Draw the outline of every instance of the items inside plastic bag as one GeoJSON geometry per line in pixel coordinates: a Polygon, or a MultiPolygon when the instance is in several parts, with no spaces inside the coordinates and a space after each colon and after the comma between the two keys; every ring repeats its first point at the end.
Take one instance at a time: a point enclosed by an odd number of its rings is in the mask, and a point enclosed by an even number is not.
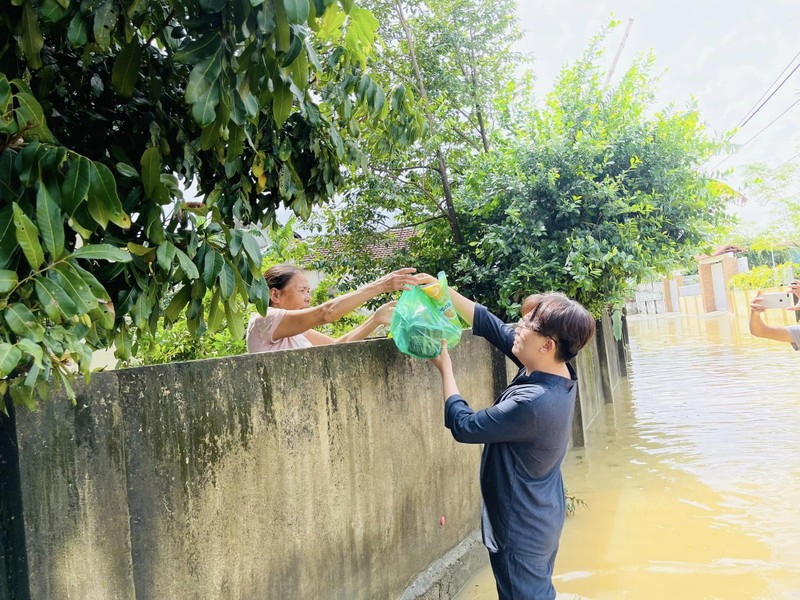
{"type": "Polygon", "coordinates": [[[402,292],[394,311],[391,323],[391,335],[398,349],[405,354],[416,358],[425,359],[434,358],[440,354],[442,340],[446,340],[448,348],[452,348],[460,341],[462,329],[449,294],[445,275],[442,271],[439,275],[439,282],[424,287],[416,286],[402,292]]]}

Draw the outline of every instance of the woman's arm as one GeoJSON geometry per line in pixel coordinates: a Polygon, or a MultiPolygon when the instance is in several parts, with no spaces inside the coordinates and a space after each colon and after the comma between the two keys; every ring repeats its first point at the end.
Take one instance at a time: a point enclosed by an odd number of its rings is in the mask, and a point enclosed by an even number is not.
{"type": "Polygon", "coordinates": [[[387,325],[390,323],[393,310],[397,303],[396,300],[383,305],[364,322],[349,332],[343,335],[338,338],[334,338],[320,332],[312,330],[307,331],[304,335],[314,346],[343,343],[357,341],[365,339],[376,329],[382,325],[387,325]]]}
{"type": "Polygon", "coordinates": [[[273,334],[274,339],[279,339],[305,333],[312,328],[328,323],[334,322],[379,294],[401,290],[410,285],[414,285],[416,281],[413,276],[415,268],[403,268],[384,276],[379,279],[356,290],[329,300],[319,306],[296,310],[288,310],[273,334]]]}

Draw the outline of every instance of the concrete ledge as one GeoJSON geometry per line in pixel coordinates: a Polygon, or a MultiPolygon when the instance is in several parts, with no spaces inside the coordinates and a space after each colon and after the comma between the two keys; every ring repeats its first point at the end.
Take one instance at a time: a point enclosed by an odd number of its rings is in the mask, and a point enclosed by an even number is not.
{"type": "Polygon", "coordinates": [[[480,527],[473,531],[459,544],[440,559],[431,564],[425,571],[421,573],[397,600],[449,600],[455,597],[478,571],[489,564],[487,551],[481,540],[480,527]]]}

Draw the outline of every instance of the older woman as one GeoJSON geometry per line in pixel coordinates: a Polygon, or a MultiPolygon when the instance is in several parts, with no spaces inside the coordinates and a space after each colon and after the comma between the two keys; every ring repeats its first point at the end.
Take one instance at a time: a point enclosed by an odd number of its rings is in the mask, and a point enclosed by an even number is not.
{"type": "Polygon", "coordinates": [[[401,290],[416,283],[413,268],[404,268],[390,273],[359,289],[332,299],[318,306],[310,307],[310,290],[308,280],[301,269],[288,265],[277,265],[268,269],[264,276],[270,289],[270,304],[266,316],[254,315],[248,325],[246,337],[248,352],[253,353],[307,347],[360,340],[365,338],[381,324],[388,325],[396,302],[390,302],[380,307],[366,322],[339,338],[333,338],[312,329],[324,324],[334,322],[379,294],[401,290]]]}

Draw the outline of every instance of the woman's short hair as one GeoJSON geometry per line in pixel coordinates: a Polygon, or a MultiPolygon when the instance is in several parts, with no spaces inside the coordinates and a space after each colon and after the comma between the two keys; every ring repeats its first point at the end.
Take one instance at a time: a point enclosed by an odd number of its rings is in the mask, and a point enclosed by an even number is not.
{"type": "Polygon", "coordinates": [[[595,331],[595,318],[578,302],[570,299],[563,294],[555,292],[530,295],[523,301],[522,308],[523,317],[531,323],[533,329],[542,335],[553,339],[556,343],[555,359],[565,363],[575,357],[578,353],[591,339],[595,331]]]}
{"type": "Polygon", "coordinates": [[[264,274],[264,278],[269,288],[281,290],[285,287],[296,274],[300,274],[303,272],[301,268],[286,264],[271,266],[264,274]]]}

